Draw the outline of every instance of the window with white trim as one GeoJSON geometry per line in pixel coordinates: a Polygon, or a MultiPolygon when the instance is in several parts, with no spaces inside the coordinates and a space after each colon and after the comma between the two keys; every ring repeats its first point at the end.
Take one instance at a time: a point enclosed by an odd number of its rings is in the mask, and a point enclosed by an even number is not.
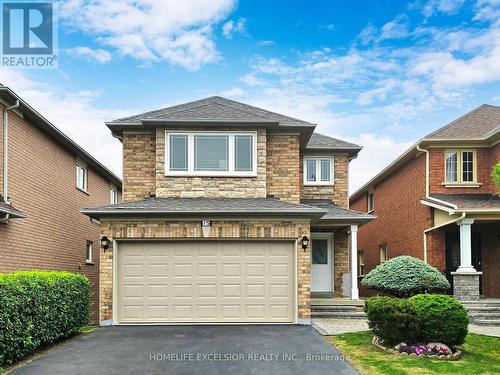
{"type": "Polygon", "coordinates": [[[91,241],[87,241],[86,244],[86,256],[85,254],[86,259],[86,263],[92,263],[92,259],[93,253],[92,255],[93,249],[93,242],[91,241]]]}
{"type": "Polygon", "coordinates": [[[304,157],[303,164],[304,185],[333,185],[333,158],[329,157],[304,157]]]}
{"type": "Polygon", "coordinates": [[[110,188],[110,204],[117,204],[118,202],[118,192],[116,187],[112,185],[110,188]]]}
{"type": "Polygon", "coordinates": [[[476,154],[475,150],[445,150],[445,183],[471,183],[476,181],[476,154]]]}
{"type": "Polygon", "coordinates": [[[385,244],[379,246],[379,257],[380,263],[381,263],[385,262],[388,258],[387,257],[387,245],[385,244]]]}
{"type": "Polygon", "coordinates": [[[84,162],[79,159],[77,159],[76,170],[76,187],[81,190],[86,192],[87,191],[88,171],[87,166],[84,162]]]}
{"type": "Polygon", "coordinates": [[[172,132],[166,131],[165,175],[218,176],[256,176],[257,170],[257,155],[256,132],[172,132]]]}
{"type": "Polygon", "coordinates": [[[368,193],[367,200],[368,200],[367,204],[368,212],[370,212],[374,211],[374,193],[372,192],[370,193],[368,193]]]}
{"type": "Polygon", "coordinates": [[[360,250],[359,252],[358,250],[358,276],[365,276],[365,267],[364,254],[364,250],[360,250]]]}

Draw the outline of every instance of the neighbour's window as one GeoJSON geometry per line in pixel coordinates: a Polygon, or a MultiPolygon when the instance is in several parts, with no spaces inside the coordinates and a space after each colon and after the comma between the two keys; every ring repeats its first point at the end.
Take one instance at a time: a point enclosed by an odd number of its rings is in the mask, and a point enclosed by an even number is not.
{"type": "Polygon", "coordinates": [[[379,246],[379,251],[380,263],[382,263],[386,261],[387,259],[387,245],[385,244],[379,246]]]}
{"type": "Polygon", "coordinates": [[[475,163],[475,150],[449,150],[445,152],[445,182],[450,183],[464,183],[473,182],[476,180],[475,163]]]}
{"type": "Polygon", "coordinates": [[[326,157],[308,157],[304,159],[303,167],[304,169],[304,185],[327,185],[332,184],[333,180],[333,173],[332,169],[333,165],[333,159],[326,157]]]}
{"type": "Polygon", "coordinates": [[[77,159],[76,172],[76,187],[81,190],[86,192],[87,190],[87,186],[88,174],[87,165],[83,162],[81,160],[77,159]]]}
{"type": "Polygon", "coordinates": [[[118,202],[118,192],[116,187],[115,186],[111,186],[110,191],[110,204],[117,204],[118,202]]]}
{"type": "Polygon", "coordinates": [[[358,274],[359,276],[363,276],[365,275],[365,271],[364,254],[364,250],[360,250],[359,252],[358,250],[358,274]]]}
{"type": "Polygon", "coordinates": [[[198,132],[186,133],[166,132],[167,143],[166,175],[227,175],[252,176],[256,175],[256,132],[226,132],[222,133],[212,132],[198,132]]]}
{"type": "Polygon", "coordinates": [[[370,212],[374,210],[374,193],[372,192],[368,194],[368,212],[370,212]]]}
{"type": "Polygon", "coordinates": [[[86,263],[92,263],[93,242],[91,241],[87,241],[86,246],[86,263]]]}

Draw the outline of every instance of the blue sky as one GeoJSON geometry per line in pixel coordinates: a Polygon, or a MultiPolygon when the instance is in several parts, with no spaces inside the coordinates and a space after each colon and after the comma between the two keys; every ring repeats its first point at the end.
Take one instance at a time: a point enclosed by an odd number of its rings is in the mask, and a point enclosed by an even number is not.
{"type": "Polygon", "coordinates": [[[121,176],[121,145],[111,137],[103,121],[212,95],[220,95],[317,123],[319,132],[358,143],[365,148],[351,165],[351,191],[365,182],[421,137],[483,103],[500,105],[500,0],[342,1],[327,1],[139,0],[68,0],[59,3],[59,67],[55,70],[10,70],[0,67],[0,82],[9,86],[54,123],[121,176]]]}

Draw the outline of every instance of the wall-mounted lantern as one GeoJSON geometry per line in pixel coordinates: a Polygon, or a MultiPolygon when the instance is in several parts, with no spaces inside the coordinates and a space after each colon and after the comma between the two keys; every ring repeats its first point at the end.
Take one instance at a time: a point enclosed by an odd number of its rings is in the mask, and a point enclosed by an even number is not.
{"type": "Polygon", "coordinates": [[[100,240],[101,246],[105,252],[109,247],[109,240],[107,236],[102,236],[100,240]]]}
{"type": "Polygon", "coordinates": [[[304,251],[306,250],[309,244],[309,239],[308,237],[304,235],[301,240],[302,247],[304,251]]]}

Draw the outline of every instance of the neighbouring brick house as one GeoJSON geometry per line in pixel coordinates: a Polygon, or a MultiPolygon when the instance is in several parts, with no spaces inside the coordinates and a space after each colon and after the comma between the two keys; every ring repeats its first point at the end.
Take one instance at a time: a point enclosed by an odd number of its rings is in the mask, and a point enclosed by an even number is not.
{"type": "MultiPolygon", "coordinates": [[[[422,259],[446,274],[453,286],[455,296],[464,300],[474,300],[481,296],[500,298],[500,205],[499,190],[491,178],[492,167],[500,161],[500,106],[483,105],[425,137],[350,197],[350,207],[356,210],[373,213],[378,218],[359,230],[359,255],[362,272],[368,272],[387,258],[403,255],[411,255],[422,259]]],[[[366,295],[369,291],[361,290],[366,295]]]]}
{"type": "Polygon", "coordinates": [[[65,135],[6,86],[0,86],[0,109],[2,116],[0,155],[3,167],[0,173],[0,183],[2,187],[0,203],[0,272],[4,273],[19,270],[39,269],[48,270],[60,270],[82,273],[88,277],[92,285],[92,319],[97,322],[99,279],[99,245],[100,235],[99,224],[80,213],[80,209],[92,205],[99,205],[121,201],[121,180],[65,135]]]}
{"type": "Polygon", "coordinates": [[[346,296],[358,300],[356,254],[356,235],[358,227],[374,217],[348,209],[348,162],[360,152],[360,146],[314,133],[314,124],[219,97],[205,99],[117,120],[107,123],[114,136],[122,140],[124,163],[124,203],[81,210],[92,218],[100,220],[103,239],[110,242],[101,252],[100,277],[100,319],[102,325],[149,323],[226,323],[230,322],[263,323],[272,322],[309,324],[311,316],[310,302],[311,292],[323,296],[346,296]]]}

